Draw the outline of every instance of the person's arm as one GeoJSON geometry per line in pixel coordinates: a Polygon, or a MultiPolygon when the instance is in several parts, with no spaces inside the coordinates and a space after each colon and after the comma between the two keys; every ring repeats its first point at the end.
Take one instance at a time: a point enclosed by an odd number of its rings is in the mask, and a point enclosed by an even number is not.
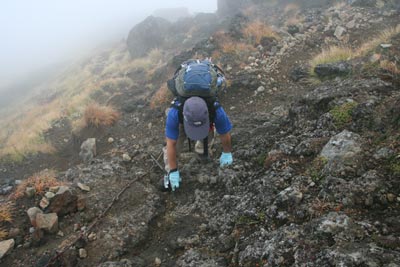
{"type": "Polygon", "coordinates": [[[231,135],[228,131],[228,133],[220,135],[221,142],[222,144],[223,152],[226,153],[230,153],[232,150],[231,139],[231,135]]]}
{"type": "Polygon", "coordinates": [[[168,163],[170,170],[178,169],[177,168],[177,151],[176,147],[177,141],[169,138],[167,136],[166,140],[167,146],[167,153],[168,163]]]}

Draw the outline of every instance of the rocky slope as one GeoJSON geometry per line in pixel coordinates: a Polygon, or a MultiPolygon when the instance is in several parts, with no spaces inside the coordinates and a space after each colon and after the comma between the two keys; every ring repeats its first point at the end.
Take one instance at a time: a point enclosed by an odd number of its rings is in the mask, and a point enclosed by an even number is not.
{"type": "MultiPolygon", "coordinates": [[[[253,51],[221,55],[219,63],[226,69],[232,85],[221,96],[221,101],[233,122],[234,165],[220,170],[217,161],[222,147],[217,143],[211,160],[206,161],[185,150],[179,161],[183,180],[181,188],[175,193],[161,192],[159,188],[162,172],[153,159],[158,159],[163,145],[164,107],[150,109],[147,101],[142,107],[124,112],[120,122],[110,130],[82,133],[81,138],[96,137],[100,153],[92,159],[57,174],[70,188],[56,188],[45,214],[58,214],[58,232],[47,224],[31,229],[31,220],[26,214],[27,209],[40,204],[42,197],[24,198],[17,204],[15,230],[10,238],[15,244],[1,243],[0,251],[13,250],[0,260],[1,266],[50,266],[95,266],[355,266],[400,266],[399,206],[400,202],[400,116],[399,73],[371,66],[376,54],[398,65],[400,34],[395,35],[382,47],[380,43],[370,54],[346,62],[352,71],[343,76],[334,71],[337,66],[333,64],[321,83],[314,84],[307,70],[310,59],[319,52],[322,46],[347,44],[355,48],[366,41],[365,36],[371,36],[399,23],[399,11],[391,1],[382,1],[383,7],[361,6],[358,0],[350,5],[323,6],[301,10],[304,21],[289,25],[285,24],[291,14],[284,11],[285,6],[258,5],[252,15],[266,18],[282,37],[266,40],[253,51]],[[67,248],[62,255],[56,256],[63,248],[67,248]]],[[[218,39],[208,38],[174,58],[164,70],[185,59],[196,55],[211,56],[219,47],[218,39]]],[[[230,37],[236,40],[244,39],[239,30],[251,19],[242,14],[229,20],[230,37]]],[[[128,99],[135,102],[149,92],[123,94],[115,104],[120,104],[128,99]]]]}

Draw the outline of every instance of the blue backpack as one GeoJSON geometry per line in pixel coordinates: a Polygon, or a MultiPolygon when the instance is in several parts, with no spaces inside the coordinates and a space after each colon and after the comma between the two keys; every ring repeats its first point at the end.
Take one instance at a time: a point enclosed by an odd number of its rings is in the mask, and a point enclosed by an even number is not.
{"type": "Polygon", "coordinates": [[[183,63],[182,63],[175,73],[173,79],[168,81],[168,87],[175,96],[180,96],[186,98],[193,96],[197,96],[205,98],[212,97],[217,97],[218,91],[226,87],[226,83],[223,70],[208,60],[189,60],[183,63]]]}

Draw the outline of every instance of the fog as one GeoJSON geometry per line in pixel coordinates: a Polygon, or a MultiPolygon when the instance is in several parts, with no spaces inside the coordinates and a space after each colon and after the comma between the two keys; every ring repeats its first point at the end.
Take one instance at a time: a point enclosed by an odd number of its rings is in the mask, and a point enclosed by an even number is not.
{"type": "Polygon", "coordinates": [[[217,8],[217,0],[190,1],[186,0],[147,0],[143,1],[129,0],[37,0],[33,1],[25,0],[4,0],[0,5],[0,32],[1,36],[0,51],[0,91],[7,86],[31,72],[36,71],[56,63],[69,60],[89,52],[95,48],[103,45],[108,42],[122,39],[127,37],[129,31],[134,25],[153,13],[155,9],[162,8],[187,7],[191,13],[204,12],[215,12],[217,8]]]}

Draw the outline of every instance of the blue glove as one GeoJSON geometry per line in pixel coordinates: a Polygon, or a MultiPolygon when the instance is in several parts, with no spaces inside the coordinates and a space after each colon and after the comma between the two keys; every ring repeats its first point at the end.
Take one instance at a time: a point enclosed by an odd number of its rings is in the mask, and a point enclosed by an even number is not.
{"type": "Polygon", "coordinates": [[[231,165],[233,162],[233,160],[232,153],[224,153],[224,151],[221,155],[220,160],[220,167],[227,166],[227,165],[231,165]]]}
{"type": "Polygon", "coordinates": [[[175,191],[178,187],[179,189],[179,184],[181,180],[180,178],[180,174],[178,170],[177,171],[171,172],[169,174],[169,180],[172,190],[173,191],[175,191]]]}

